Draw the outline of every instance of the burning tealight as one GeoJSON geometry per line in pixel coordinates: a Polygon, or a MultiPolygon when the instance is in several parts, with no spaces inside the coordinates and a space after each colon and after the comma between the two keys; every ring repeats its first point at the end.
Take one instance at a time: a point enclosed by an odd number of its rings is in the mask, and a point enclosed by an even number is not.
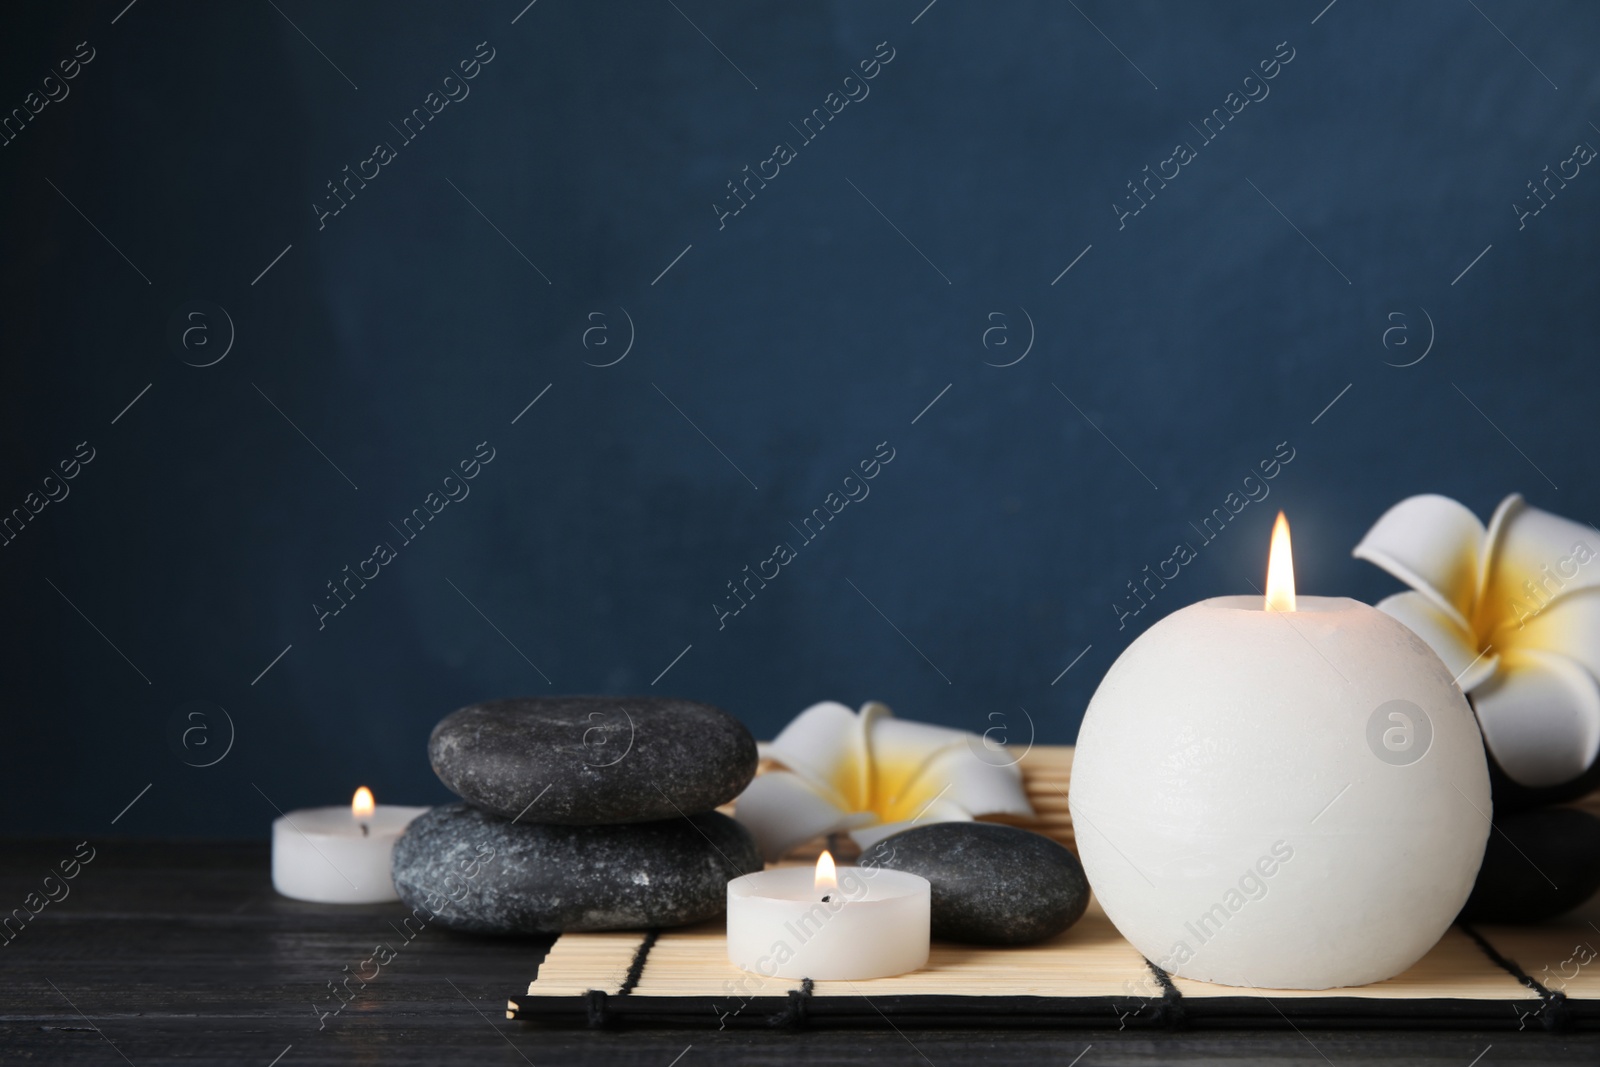
{"type": "Polygon", "coordinates": [[[1445,665],[1426,643],[1395,618],[1353,599],[1295,596],[1287,522],[1280,514],[1273,538],[1265,596],[1223,597],[1191,605],[1154,624],[1115,661],[1089,705],[1078,739],[1070,783],[1070,809],[1083,867],[1108,917],[1142,955],[1173,974],[1231,985],[1313,989],[1363,984],[1393,977],[1421,958],[1448,928],[1472,889],[1490,829],[1490,791],[1482,742],[1471,710],[1445,665]]]}
{"type": "Polygon", "coordinates": [[[815,869],[787,867],[745,875],[727,883],[727,942],[729,959],[735,966],[768,978],[855,980],[890,976],[915,970],[926,964],[929,948],[931,890],[928,880],[917,875],[881,868],[836,867],[830,852],[822,852],[815,869]]]}
{"type": "Polygon", "coordinates": [[[376,903],[397,900],[390,872],[394,844],[411,820],[429,809],[424,807],[376,806],[372,792],[364,785],[357,790],[349,807],[327,807],[294,811],[273,821],[272,878],[276,892],[291,898],[320,903],[376,903]]]}

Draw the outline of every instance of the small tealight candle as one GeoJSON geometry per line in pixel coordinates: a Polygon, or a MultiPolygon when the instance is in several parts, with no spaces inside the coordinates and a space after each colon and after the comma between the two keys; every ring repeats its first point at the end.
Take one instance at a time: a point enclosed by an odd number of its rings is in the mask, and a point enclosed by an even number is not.
{"type": "Polygon", "coordinates": [[[929,954],[931,888],[922,876],[881,868],[836,868],[830,853],[823,851],[814,871],[803,867],[782,868],[745,875],[727,883],[727,942],[729,959],[736,967],[770,978],[848,980],[884,977],[913,971],[925,965],[929,954]]]}
{"type": "Polygon", "coordinates": [[[377,903],[397,900],[390,869],[394,844],[411,820],[429,809],[394,805],[377,806],[370,790],[364,786],[358,789],[349,807],[326,807],[293,811],[273,821],[272,878],[275,891],[290,898],[319,903],[377,903]]]}
{"type": "Polygon", "coordinates": [[[1183,608],[1155,624],[1121,653],[1094,694],[1080,731],[1070,780],[1069,804],[1082,864],[1105,913],[1134,947],[1154,964],[1179,976],[1237,986],[1312,989],[1364,984],[1394,977],[1422,957],[1447,930],[1473,887],[1490,829],[1490,790],[1484,751],[1472,711],[1444,663],[1417,635],[1391,616],[1355,600],[1295,595],[1287,522],[1280,513],[1270,555],[1265,596],[1217,598],[1183,608]]]}

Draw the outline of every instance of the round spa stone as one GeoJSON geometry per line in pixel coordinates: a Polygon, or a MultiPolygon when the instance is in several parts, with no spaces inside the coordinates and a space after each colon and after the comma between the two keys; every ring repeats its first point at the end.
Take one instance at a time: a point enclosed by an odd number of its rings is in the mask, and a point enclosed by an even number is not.
{"type": "Polygon", "coordinates": [[[1459,917],[1464,921],[1500,923],[1532,923],[1551,918],[1578,906],[1600,889],[1600,820],[1587,812],[1572,808],[1547,808],[1503,814],[1496,810],[1493,825],[1500,832],[1491,834],[1474,888],[1459,917]]]}
{"type": "Polygon", "coordinates": [[[448,928],[484,934],[534,934],[679,926],[709,919],[724,911],[728,880],[763,867],[752,836],[734,820],[714,812],[649,823],[585,827],[515,822],[460,803],[436,808],[413,820],[395,846],[392,873],[397,894],[408,907],[425,910],[448,928]]]}
{"type": "Polygon", "coordinates": [[[459,709],[439,722],[429,740],[429,756],[434,771],[448,788],[477,807],[525,822],[592,825],[661,820],[710,810],[736,797],[753,778],[757,762],[756,742],[743,724],[719,708],[691,701],[650,697],[568,696],[493,700],[459,709]]]}
{"type": "Polygon", "coordinates": [[[1082,867],[1071,851],[1045,836],[1010,826],[978,822],[943,822],[917,827],[892,835],[864,852],[860,865],[884,867],[919,874],[931,883],[931,933],[937,939],[985,944],[1025,944],[1045,939],[1066,930],[1082,916],[1091,893],[1082,867]]]}

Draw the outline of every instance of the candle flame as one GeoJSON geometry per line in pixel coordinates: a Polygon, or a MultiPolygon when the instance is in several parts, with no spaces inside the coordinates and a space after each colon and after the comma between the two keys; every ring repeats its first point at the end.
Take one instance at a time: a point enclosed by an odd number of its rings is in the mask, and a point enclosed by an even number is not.
{"type": "Polygon", "coordinates": [[[835,862],[829,851],[824,850],[819,857],[816,865],[814,885],[818,889],[832,889],[838,887],[835,862]]]}
{"type": "Polygon", "coordinates": [[[1269,611],[1285,611],[1292,612],[1296,610],[1296,600],[1292,553],[1289,527],[1284,513],[1279,511],[1272,533],[1266,582],[1265,609],[1269,611]]]}
{"type": "Polygon", "coordinates": [[[367,787],[363,786],[358,788],[353,797],[351,807],[353,817],[358,819],[369,817],[374,813],[375,803],[373,792],[367,787]]]}

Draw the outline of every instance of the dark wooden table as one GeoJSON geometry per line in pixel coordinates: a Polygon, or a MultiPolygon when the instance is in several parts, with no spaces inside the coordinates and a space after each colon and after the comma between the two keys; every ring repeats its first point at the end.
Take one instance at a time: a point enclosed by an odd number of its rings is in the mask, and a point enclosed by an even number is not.
{"type": "MultiPolygon", "coordinates": [[[[542,1029],[503,1018],[506,996],[525,988],[546,949],[546,942],[489,940],[428,928],[407,943],[396,930],[406,912],[399,906],[318,907],[285,900],[271,891],[266,844],[95,842],[96,854],[59,902],[51,902],[0,950],[0,1063],[168,1064],[234,1063],[291,1067],[336,1063],[635,1064],[645,1067],[696,1067],[715,1062],[825,1065],[839,1063],[948,1067],[967,1062],[1032,1063],[1086,1067],[1104,1064],[1349,1064],[1367,1062],[1489,1067],[1506,1064],[1600,1063],[1600,1034],[1275,1031],[1167,1034],[1115,1029],[1094,1032],[937,1030],[785,1033],[695,1030],[600,1032],[542,1029]],[[328,988],[367,961],[380,941],[395,948],[395,956],[338,1015],[320,1016],[334,1005],[328,988]]],[[[72,841],[0,843],[0,909],[19,908],[75,845],[72,841]]]]}

